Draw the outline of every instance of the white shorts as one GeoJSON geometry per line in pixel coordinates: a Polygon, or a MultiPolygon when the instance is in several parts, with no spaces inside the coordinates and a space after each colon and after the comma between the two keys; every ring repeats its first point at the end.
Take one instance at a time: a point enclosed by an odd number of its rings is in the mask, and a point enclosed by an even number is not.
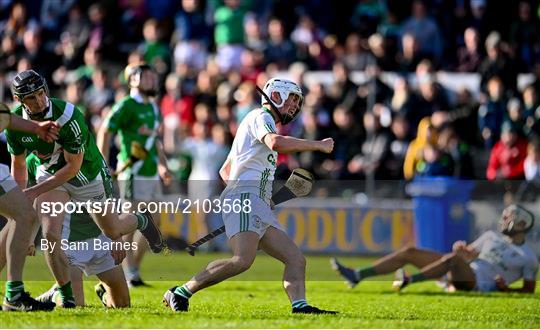
{"type": "Polygon", "coordinates": [[[109,243],[112,241],[102,233],[97,237],[88,239],[83,241],[71,242],[69,243],[77,243],[77,249],[65,249],[66,255],[70,264],[71,265],[76,267],[83,271],[86,276],[89,276],[103,273],[116,267],[114,260],[109,249],[94,250],[94,240],[104,242],[95,246],[103,246],[103,243],[109,243]]]}
{"type": "Polygon", "coordinates": [[[120,175],[118,178],[120,192],[120,196],[125,200],[132,201],[147,202],[160,200],[162,197],[161,181],[158,175],[151,177],[135,175],[120,175]]]}
{"type": "Polygon", "coordinates": [[[8,192],[17,186],[16,182],[10,174],[10,172],[9,167],[3,164],[0,164],[0,196],[1,196],[8,192]]]}
{"type": "Polygon", "coordinates": [[[253,193],[244,193],[227,195],[221,197],[222,206],[226,204],[226,199],[230,205],[239,204],[240,208],[235,210],[234,207],[231,211],[226,213],[224,208],[222,208],[222,217],[226,230],[226,234],[229,239],[239,232],[251,231],[257,233],[262,239],[267,229],[271,226],[283,230],[278,221],[276,216],[268,204],[253,193]]]}
{"type": "MultiPolygon", "coordinates": [[[[68,193],[72,201],[85,203],[86,201],[91,200],[95,202],[105,202],[106,199],[112,197],[113,190],[112,183],[108,178],[104,181],[99,173],[97,177],[84,186],[75,186],[67,182],[53,189],[56,190],[63,191],[68,193]]],[[[42,166],[38,166],[36,173],[36,183],[41,183],[53,175],[46,171],[42,166]]]]}
{"type": "Polygon", "coordinates": [[[495,283],[494,278],[491,274],[482,267],[482,265],[474,261],[469,264],[471,268],[475,274],[476,280],[476,284],[475,291],[484,292],[489,292],[496,291],[496,287],[495,283]]]}

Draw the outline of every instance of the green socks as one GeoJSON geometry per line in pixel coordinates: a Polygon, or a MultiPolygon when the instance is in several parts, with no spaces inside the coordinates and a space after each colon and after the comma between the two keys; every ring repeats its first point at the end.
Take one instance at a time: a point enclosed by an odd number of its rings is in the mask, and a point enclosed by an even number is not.
{"type": "Polygon", "coordinates": [[[74,300],[73,291],[72,292],[71,282],[68,282],[62,286],[61,287],[60,285],[58,290],[60,294],[62,301],[70,300],[74,300]]]}
{"type": "Polygon", "coordinates": [[[24,292],[24,285],[22,281],[7,281],[5,285],[5,290],[6,294],[5,295],[8,301],[12,301],[17,298],[20,294],[24,292]]]}
{"type": "Polygon", "coordinates": [[[422,273],[418,273],[416,274],[412,274],[414,275],[410,276],[409,281],[410,283],[422,281],[426,279],[424,275],[422,273]]]}
{"type": "Polygon", "coordinates": [[[146,229],[148,223],[148,219],[143,215],[136,213],[137,221],[137,229],[142,230],[146,229]]]}
{"type": "Polygon", "coordinates": [[[174,293],[183,297],[187,299],[189,299],[192,295],[191,291],[189,290],[185,284],[184,285],[175,289],[174,293]]]}
{"type": "Polygon", "coordinates": [[[378,275],[375,270],[373,266],[369,266],[371,267],[359,268],[356,271],[358,281],[360,281],[368,277],[370,277],[378,275]]]}

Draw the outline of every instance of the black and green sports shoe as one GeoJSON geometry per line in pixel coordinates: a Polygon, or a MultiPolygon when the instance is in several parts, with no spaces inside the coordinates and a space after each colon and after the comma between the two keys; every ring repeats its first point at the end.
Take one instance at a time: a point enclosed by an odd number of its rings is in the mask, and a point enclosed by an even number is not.
{"type": "Polygon", "coordinates": [[[331,258],[330,261],[332,267],[340,276],[344,278],[347,284],[351,289],[355,287],[359,282],[356,272],[354,270],[344,266],[335,258],[331,258]]]}
{"type": "Polygon", "coordinates": [[[405,272],[404,269],[400,268],[395,273],[395,278],[392,284],[392,288],[397,291],[401,291],[404,288],[410,283],[410,279],[405,272]]]}
{"type": "Polygon", "coordinates": [[[41,302],[31,297],[28,292],[20,292],[14,299],[10,300],[4,298],[2,306],[2,311],[21,311],[25,312],[38,311],[49,311],[53,310],[56,305],[52,302],[41,302]]]}
{"type": "Polygon", "coordinates": [[[307,305],[306,306],[298,308],[293,308],[292,311],[293,314],[330,314],[328,315],[338,314],[338,312],[337,311],[333,311],[323,310],[313,306],[307,305]]]}
{"type": "Polygon", "coordinates": [[[94,289],[96,294],[104,306],[107,307],[107,303],[105,293],[106,295],[106,290],[105,288],[101,282],[100,282],[94,286],[94,289]]]}
{"type": "Polygon", "coordinates": [[[166,291],[163,298],[163,302],[166,306],[171,308],[173,311],[178,312],[183,312],[188,311],[189,304],[189,300],[186,298],[180,295],[174,293],[177,286],[175,286],[166,291]]]}
{"type": "Polygon", "coordinates": [[[137,215],[144,217],[147,221],[147,226],[143,229],[139,229],[140,231],[147,241],[152,252],[157,253],[161,252],[165,246],[161,233],[159,229],[154,222],[153,217],[151,213],[147,212],[142,213],[138,212],[137,215]]]}

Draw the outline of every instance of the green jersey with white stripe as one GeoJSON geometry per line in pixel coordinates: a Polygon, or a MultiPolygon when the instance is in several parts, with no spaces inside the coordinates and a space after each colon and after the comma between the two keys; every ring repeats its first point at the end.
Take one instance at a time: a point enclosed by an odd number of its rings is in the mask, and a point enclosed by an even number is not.
{"type": "MultiPolygon", "coordinates": [[[[104,161],[91,134],[84,120],[83,114],[72,104],[56,98],[50,98],[49,108],[43,120],[48,120],[55,121],[60,127],[58,140],[50,143],[40,139],[34,134],[24,132],[16,131],[10,129],[6,130],[6,136],[8,144],[8,151],[14,155],[20,155],[26,152],[32,153],[38,157],[39,161],[39,166],[43,166],[44,170],[52,174],[56,172],[66,165],[64,155],[64,151],[73,154],[84,153],[83,161],[80,169],[76,176],[67,182],[75,186],[82,186],[95,179],[105,165],[104,161]]],[[[21,104],[11,112],[28,120],[28,115],[21,104]]]]}
{"type": "MultiPolygon", "coordinates": [[[[101,234],[101,230],[96,224],[88,212],[83,208],[82,209],[83,213],[78,213],[64,214],[64,221],[62,233],[62,237],[68,239],[68,241],[81,241],[97,237],[101,234]]],[[[26,159],[27,170],[28,174],[28,186],[30,187],[36,184],[36,178],[37,168],[40,164],[39,158],[33,154],[29,154],[26,159]]]]}
{"type": "Polygon", "coordinates": [[[160,111],[155,102],[144,103],[142,97],[132,92],[132,94],[124,98],[114,105],[105,122],[110,132],[119,134],[121,146],[118,156],[118,160],[121,164],[127,162],[131,156],[131,143],[135,141],[141,144],[148,153],[146,160],[140,160],[134,163],[129,170],[131,174],[150,177],[157,175],[158,155],[157,156],[156,140],[158,136],[158,131],[161,121],[160,111]]]}

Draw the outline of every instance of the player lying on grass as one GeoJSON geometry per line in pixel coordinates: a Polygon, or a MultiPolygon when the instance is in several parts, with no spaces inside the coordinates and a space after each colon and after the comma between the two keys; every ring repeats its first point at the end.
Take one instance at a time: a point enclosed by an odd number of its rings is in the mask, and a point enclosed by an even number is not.
{"type": "Polygon", "coordinates": [[[346,267],[339,263],[337,259],[331,259],[332,266],[346,281],[351,288],[367,278],[396,271],[396,279],[393,284],[394,288],[400,290],[408,285],[430,279],[436,279],[448,274],[452,286],[449,292],[454,290],[487,292],[495,291],[533,293],[535,289],[538,266],[537,256],[525,241],[525,235],[532,228],[534,221],[533,213],[518,205],[511,205],[504,209],[499,223],[500,233],[493,231],[488,231],[483,234],[475,241],[468,245],[463,241],[458,241],[453,244],[453,252],[444,255],[436,252],[412,247],[408,247],[377,260],[373,265],[355,270],[346,267]],[[401,268],[407,264],[411,264],[420,269],[418,273],[408,277],[401,268]],[[514,289],[507,286],[523,277],[523,287],[514,289]]]}
{"type": "MultiPolygon", "coordinates": [[[[7,218],[8,223],[0,235],[3,240],[2,247],[4,252],[0,253],[0,263],[3,267],[7,263],[7,279],[5,287],[5,295],[2,305],[2,310],[32,311],[53,309],[54,305],[38,303],[25,291],[22,276],[28,244],[30,240],[33,225],[38,222],[38,217],[30,202],[15,182],[10,174],[7,166],[0,164],[0,214],[7,218]]],[[[7,128],[14,130],[32,133],[41,139],[53,142],[58,136],[58,128],[56,124],[50,121],[39,123],[24,120],[11,114],[6,104],[0,102],[0,132],[7,128]]]]}
{"type": "MultiPolygon", "coordinates": [[[[45,211],[43,205],[54,203],[66,204],[71,201],[84,203],[90,201],[104,204],[112,195],[112,184],[108,169],[99,151],[79,109],[72,104],[55,98],[49,98],[45,80],[32,69],[20,73],[14,78],[11,87],[15,100],[22,103],[13,110],[14,115],[38,121],[52,120],[60,127],[58,140],[50,143],[40,140],[33,134],[17,132],[8,129],[6,133],[9,151],[12,155],[12,175],[20,187],[25,187],[27,179],[26,152],[33,153],[41,160],[36,173],[37,184],[25,190],[25,194],[31,201],[36,200],[44,237],[52,246],[44,256],[58,284],[63,307],[75,307],[70,280],[67,258],[60,245],[63,214],[52,215],[45,211]]],[[[112,211],[93,214],[94,220],[105,235],[113,240],[120,242],[121,236],[139,229],[147,239],[153,251],[158,252],[162,249],[163,243],[160,232],[154,224],[150,214],[125,214],[120,217],[112,211]]]]}
{"type": "MultiPolygon", "coordinates": [[[[130,303],[129,292],[124,274],[120,264],[125,256],[125,251],[121,249],[112,249],[106,248],[112,241],[104,235],[88,213],[65,213],[61,236],[65,241],[66,255],[70,265],[70,273],[74,298],[77,306],[85,306],[85,300],[83,286],[83,273],[87,276],[96,275],[100,281],[94,288],[104,306],[116,308],[123,307],[129,307],[130,303]]],[[[28,186],[30,187],[36,184],[35,175],[40,162],[36,155],[31,154],[26,158],[28,173],[28,186]]],[[[58,286],[55,282],[52,288],[35,299],[45,303],[53,302],[58,305],[62,303],[58,286]]]]}
{"type": "Polygon", "coordinates": [[[331,153],[334,143],[332,139],[325,139],[321,141],[310,141],[283,136],[276,133],[276,123],[287,124],[298,115],[301,109],[303,98],[302,92],[298,85],[288,80],[280,79],[271,79],[266,84],[263,92],[262,107],[251,111],[240,124],[230,152],[220,171],[221,178],[228,184],[221,196],[222,201],[228,200],[241,205],[239,209],[227,212],[222,208],[222,217],[233,254],[232,258],[213,261],[203,270],[182,286],[174,286],[164,294],[164,303],[175,311],[188,311],[189,298],[198,291],[241,273],[250,268],[254,261],[259,248],[285,264],[283,280],[284,288],[292,304],[292,312],[318,314],[334,312],[319,309],[308,304],[305,295],[305,271],[306,261],[301,251],[282,229],[270,206],[270,198],[272,194],[272,186],[278,153],[290,153],[304,151],[317,151],[331,153]]]}
{"type": "MultiPolygon", "coordinates": [[[[81,306],[85,305],[83,285],[83,271],[86,276],[96,275],[101,281],[95,287],[96,293],[106,307],[129,307],[130,303],[129,292],[122,269],[119,265],[126,254],[123,250],[102,248],[112,242],[108,237],[104,236],[89,214],[85,213],[65,213],[62,231],[62,237],[65,241],[66,253],[70,266],[71,282],[76,305],[81,306]]],[[[52,288],[35,299],[49,305],[62,304],[58,285],[55,283],[52,288]]],[[[28,179],[28,187],[35,185],[35,175],[39,161],[36,155],[31,154],[27,157],[28,179]]],[[[0,270],[4,268],[5,262],[4,254],[5,248],[5,239],[4,230],[8,229],[6,225],[0,237],[0,270]]],[[[29,251],[29,255],[35,255],[35,248],[32,241],[29,251]]]]}

